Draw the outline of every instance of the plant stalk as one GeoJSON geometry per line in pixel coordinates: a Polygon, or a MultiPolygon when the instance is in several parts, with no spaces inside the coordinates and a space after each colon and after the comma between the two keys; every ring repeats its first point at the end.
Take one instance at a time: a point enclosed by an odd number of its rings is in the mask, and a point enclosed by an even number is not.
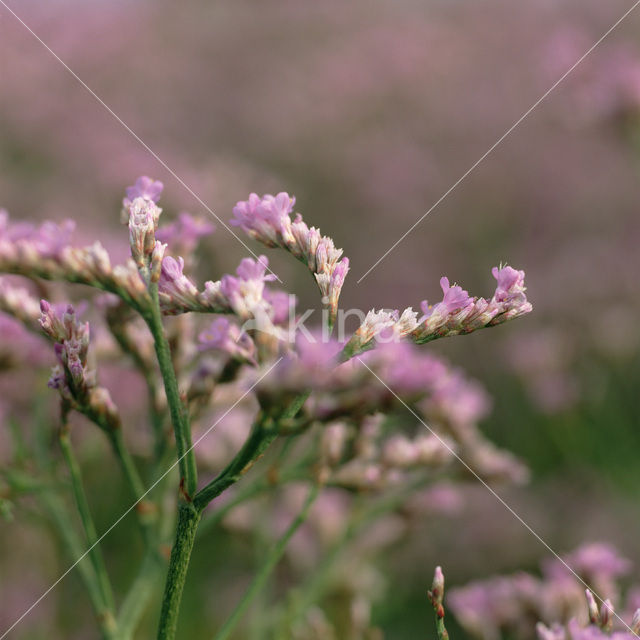
{"type": "Polygon", "coordinates": [[[176,632],[183,589],[185,584],[189,563],[198,525],[201,517],[201,511],[192,504],[184,501],[180,503],[175,541],[172,549],[161,612],[157,639],[162,640],[173,640],[176,632]]]}
{"type": "Polygon", "coordinates": [[[114,611],[114,598],[104,559],[98,541],[98,537],[84,488],[80,468],[72,448],[68,426],[65,422],[61,427],[59,435],[60,446],[69,471],[72,488],[78,511],[84,530],[86,541],[89,547],[89,555],[95,571],[104,606],[109,610],[114,611]]]}
{"type": "MultiPolygon", "coordinates": [[[[240,479],[264,452],[277,436],[278,432],[273,420],[261,412],[253,427],[249,436],[242,447],[223,471],[197,494],[191,502],[188,495],[181,495],[176,533],[165,588],[158,632],[158,640],[173,640],[176,632],[181,599],[193,546],[202,511],[212,500],[240,479]],[[265,428],[265,423],[269,423],[270,428],[265,428]]],[[[294,417],[302,407],[309,394],[305,393],[300,395],[279,415],[277,419],[286,419],[294,417]]]]}
{"type": "Polygon", "coordinates": [[[152,301],[149,312],[144,314],[144,318],[152,334],[157,358],[164,384],[175,436],[182,487],[188,499],[192,499],[197,489],[197,473],[195,457],[191,440],[190,426],[187,413],[181,399],[169,345],[164,330],[158,295],[158,283],[150,283],[149,290],[152,301]]]}

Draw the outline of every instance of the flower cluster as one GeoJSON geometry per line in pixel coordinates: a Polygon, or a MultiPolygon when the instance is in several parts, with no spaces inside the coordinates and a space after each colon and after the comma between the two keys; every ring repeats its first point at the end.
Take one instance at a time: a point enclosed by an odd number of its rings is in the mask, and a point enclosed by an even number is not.
{"type": "Polygon", "coordinates": [[[95,371],[89,368],[87,363],[89,343],[89,324],[79,322],[74,306],[68,305],[63,310],[42,299],[41,308],[40,325],[44,333],[54,341],[54,350],[58,363],[53,369],[49,382],[49,387],[58,390],[67,408],[73,408],[85,414],[105,429],[119,429],[120,419],[117,410],[107,389],[97,385],[95,371]]]}
{"type": "MultiPolygon", "coordinates": [[[[276,365],[273,376],[268,376],[258,383],[257,392],[262,406],[276,406],[308,388],[314,389],[314,396],[307,404],[307,420],[325,423],[328,455],[322,465],[331,470],[332,482],[369,488],[384,486],[402,477],[397,472],[419,467],[438,466],[458,454],[478,474],[488,480],[503,480],[520,483],[528,478],[526,467],[509,453],[498,449],[483,437],[476,424],[487,414],[489,403],[485,390],[434,354],[421,352],[414,344],[393,342],[382,344],[378,349],[340,364],[341,345],[335,340],[324,342],[317,336],[298,335],[295,345],[276,365]],[[416,433],[412,435],[389,435],[372,417],[386,413],[403,403],[414,411],[416,433]]],[[[262,370],[257,370],[251,379],[259,379],[262,370]]]]}
{"type": "Polygon", "coordinates": [[[212,349],[219,350],[240,361],[245,362],[255,363],[255,346],[251,338],[236,324],[229,320],[227,317],[222,316],[215,319],[206,330],[202,331],[199,335],[199,347],[201,351],[212,349]]]}
{"type": "Polygon", "coordinates": [[[0,214],[0,272],[20,274],[54,280],[64,280],[86,284],[115,293],[134,306],[147,297],[146,288],[138,273],[136,266],[133,262],[112,267],[108,253],[99,242],[84,248],[71,247],[70,238],[75,225],[72,221],[66,221],[59,225],[51,222],[45,222],[38,226],[25,223],[12,224],[6,211],[2,210],[0,214]]]}
{"type": "Polygon", "coordinates": [[[416,474],[434,474],[445,470],[453,460],[456,444],[451,439],[421,429],[412,436],[389,434],[390,427],[395,425],[386,424],[383,416],[379,414],[364,418],[358,425],[348,421],[334,422],[326,426],[321,437],[320,463],[324,481],[331,485],[351,489],[380,491],[389,487],[400,486],[416,474]]]}
{"type": "Polygon", "coordinates": [[[157,204],[164,188],[163,182],[151,179],[147,176],[141,176],[136,179],[134,185],[127,187],[125,191],[126,195],[123,200],[122,221],[125,225],[129,223],[130,215],[130,208],[136,198],[140,198],[148,202],[157,204]]]}
{"type": "Polygon", "coordinates": [[[177,314],[193,311],[237,315],[242,321],[255,320],[255,327],[267,333],[274,331],[275,322],[288,315],[289,300],[285,293],[284,299],[278,292],[266,292],[265,283],[274,280],[274,275],[267,275],[268,261],[265,256],[260,256],[257,261],[250,258],[243,259],[236,270],[236,275],[224,275],[219,281],[207,281],[201,293],[195,285],[183,272],[185,264],[182,256],[177,259],[167,256],[163,259],[158,283],[160,302],[164,312],[170,314],[177,314]]]}
{"type": "Polygon", "coordinates": [[[397,310],[389,311],[369,311],[363,322],[345,347],[345,359],[375,346],[377,342],[386,342],[407,337],[417,344],[422,344],[438,338],[469,333],[481,328],[497,325],[528,313],[533,309],[525,294],[524,273],[507,266],[493,268],[492,273],[498,282],[492,300],[472,297],[458,285],[451,286],[447,277],[441,278],[440,284],[443,291],[443,301],[431,306],[426,300],[421,303],[422,317],[410,307],[401,313],[397,310]]]}
{"type": "Polygon", "coordinates": [[[636,609],[629,625],[617,615],[611,601],[606,598],[600,607],[592,592],[587,588],[585,592],[589,617],[589,624],[585,626],[575,618],[570,619],[566,626],[558,623],[554,623],[548,627],[540,621],[536,626],[538,640],[635,640],[640,635],[640,609],[636,609]],[[624,630],[613,631],[614,626],[624,630]]]}
{"type": "Polygon", "coordinates": [[[32,327],[38,319],[40,315],[40,303],[24,287],[15,287],[8,283],[6,278],[0,278],[0,310],[16,318],[28,327],[32,327]]]}
{"type": "Polygon", "coordinates": [[[337,312],[339,296],[349,268],[349,258],[342,258],[343,250],[336,248],[332,239],[322,235],[316,227],[309,228],[298,212],[293,222],[290,216],[295,204],[295,198],[282,191],[275,196],[265,195],[261,198],[253,192],[246,201],[239,201],[233,209],[234,218],[230,221],[232,225],[240,227],[251,237],[270,247],[281,247],[306,264],[315,277],[325,305],[329,309],[331,320],[335,320],[337,312]]]}
{"type": "MultiPolygon", "coordinates": [[[[499,576],[451,590],[449,597],[450,607],[464,628],[476,637],[488,640],[500,637],[501,632],[523,640],[531,637],[536,623],[540,640],[594,640],[606,637],[597,626],[588,623],[604,622],[602,626],[610,628],[615,621],[612,603],[619,599],[616,581],[630,571],[630,563],[607,544],[590,543],[559,559],[555,558],[542,564],[542,578],[524,573],[509,576],[499,576]],[[593,613],[595,602],[591,603],[589,617],[584,604],[584,583],[590,585],[598,596],[607,599],[601,613],[606,615],[604,621],[593,613]],[[568,624],[568,633],[563,627],[568,624]]],[[[624,634],[620,639],[630,637],[624,634]]]]}
{"type": "Polygon", "coordinates": [[[126,196],[123,200],[122,218],[128,223],[131,255],[136,265],[145,281],[158,282],[160,275],[162,262],[167,246],[155,238],[162,209],[157,206],[164,185],[158,181],[154,181],[146,176],[138,178],[134,185],[126,189],[126,196]]]}

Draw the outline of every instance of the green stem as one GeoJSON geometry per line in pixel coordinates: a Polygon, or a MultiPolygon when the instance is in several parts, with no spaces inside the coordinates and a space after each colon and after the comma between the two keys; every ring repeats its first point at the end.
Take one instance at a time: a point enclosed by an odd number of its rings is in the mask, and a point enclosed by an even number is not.
{"type": "Polygon", "coordinates": [[[285,410],[280,413],[275,420],[262,413],[258,416],[249,437],[245,442],[240,451],[221,473],[201,490],[196,495],[194,502],[199,508],[203,509],[215,498],[230,486],[239,480],[240,478],[264,452],[277,436],[278,430],[273,423],[294,418],[298,413],[309,396],[309,392],[305,392],[298,395],[285,410]],[[264,427],[268,422],[273,422],[268,429],[264,427]]]}
{"type": "Polygon", "coordinates": [[[164,330],[159,303],[157,284],[153,283],[148,286],[152,301],[150,310],[144,316],[154,339],[154,345],[164,384],[177,446],[178,460],[183,490],[190,499],[197,491],[197,473],[195,457],[192,445],[190,427],[187,413],[181,399],[169,345],[164,330]]]}
{"type": "Polygon", "coordinates": [[[68,424],[63,424],[59,434],[60,446],[69,470],[71,483],[76,504],[84,530],[86,541],[89,546],[89,556],[93,565],[97,578],[104,606],[109,610],[113,611],[114,607],[113,593],[103,557],[98,541],[98,537],[84,488],[80,468],[73,451],[70,439],[68,424]]]}
{"type": "MultiPolygon", "coordinates": [[[[57,494],[51,490],[53,486],[53,479],[49,484],[49,490],[45,487],[38,495],[41,504],[57,530],[70,559],[74,562],[96,615],[101,634],[105,640],[117,640],[117,625],[111,612],[106,610],[103,603],[100,589],[95,571],[89,559],[84,556],[85,550],[72,524],[67,510],[57,494]]],[[[41,403],[36,403],[34,421],[34,455],[37,467],[47,474],[53,474],[53,467],[49,452],[49,441],[45,433],[44,425],[49,423],[45,405],[41,403]]]]}
{"type": "Polygon", "coordinates": [[[118,617],[118,627],[122,640],[127,640],[132,637],[151,599],[155,592],[163,571],[166,565],[165,561],[155,549],[148,549],[144,557],[138,574],[132,584],[121,606],[118,617]]]}
{"type": "Polygon", "coordinates": [[[173,640],[176,632],[182,594],[186,579],[189,563],[198,525],[201,515],[201,511],[195,507],[193,503],[180,502],[175,542],[172,549],[161,612],[157,638],[161,640],[173,640]]]}
{"type": "MultiPolygon", "coordinates": [[[[217,509],[204,514],[198,530],[198,536],[204,535],[214,528],[223,520],[226,515],[238,505],[262,493],[267,492],[275,487],[281,487],[291,482],[300,481],[306,481],[310,478],[303,464],[278,473],[277,477],[273,480],[268,478],[261,478],[249,485],[238,489],[233,496],[217,509]]],[[[287,443],[293,439],[289,438],[287,443]]]]}
{"type": "Polygon", "coordinates": [[[272,572],[282,557],[288,543],[300,526],[305,522],[311,506],[318,495],[320,487],[314,484],[300,512],[283,535],[276,543],[267,556],[265,561],[242,598],[230,616],[215,636],[215,640],[227,640],[235,627],[254,598],[263,588],[272,572]]]}
{"type": "MultiPolygon", "coordinates": [[[[277,430],[274,426],[273,419],[261,413],[253,427],[249,436],[240,450],[223,471],[190,500],[188,495],[183,494],[179,509],[178,521],[165,588],[158,632],[158,640],[173,640],[176,630],[180,604],[190,558],[198,525],[203,509],[216,497],[242,477],[273,441],[277,436],[277,430]],[[265,424],[269,424],[271,429],[265,428],[265,424]]],[[[305,393],[295,398],[291,405],[278,415],[278,419],[286,419],[294,417],[302,407],[309,394],[305,393]]]]}
{"type": "Polygon", "coordinates": [[[273,441],[277,436],[276,431],[266,431],[259,420],[240,450],[226,468],[212,481],[196,494],[194,501],[196,507],[202,510],[215,498],[240,479],[273,441]]]}
{"type": "Polygon", "coordinates": [[[438,640],[449,640],[449,635],[445,627],[444,620],[444,611],[442,611],[442,617],[437,609],[435,612],[436,625],[436,629],[438,640]]]}

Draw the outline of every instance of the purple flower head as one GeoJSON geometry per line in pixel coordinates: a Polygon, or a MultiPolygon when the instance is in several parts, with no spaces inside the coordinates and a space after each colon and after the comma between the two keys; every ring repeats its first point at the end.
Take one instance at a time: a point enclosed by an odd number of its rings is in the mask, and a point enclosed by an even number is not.
{"type": "Polygon", "coordinates": [[[65,248],[70,246],[71,237],[76,225],[72,220],[64,220],[60,224],[47,221],[38,226],[28,223],[10,223],[8,213],[4,210],[0,210],[0,244],[5,242],[9,245],[18,245],[26,252],[34,256],[34,259],[43,258],[59,258],[65,248]]]}
{"type": "Polygon", "coordinates": [[[139,197],[157,203],[159,200],[164,187],[163,183],[159,181],[155,181],[147,176],[142,176],[137,178],[135,184],[126,188],[126,197],[123,202],[126,208],[130,202],[139,197]]]}
{"type": "Polygon", "coordinates": [[[433,306],[430,306],[427,300],[423,300],[420,304],[420,307],[423,314],[422,321],[430,317],[433,312],[434,308],[433,306]]]}
{"type": "Polygon", "coordinates": [[[220,284],[220,292],[227,302],[230,308],[239,316],[244,319],[253,318],[266,321],[266,325],[272,326],[268,318],[270,305],[264,297],[264,282],[276,279],[273,274],[266,275],[266,270],[268,266],[268,259],[262,255],[256,261],[250,258],[243,259],[236,270],[237,276],[223,275],[220,284]]]}
{"type": "Polygon", "coordinates": [[[337,341],[332,339],[328,340],[324,339],[322,335],[307,334],[299,332],[296,337],[295,348],[300,364],[307,369],[311,369],[317,367],[324,370],[329,370],[334,368],[338,362],[337,357],[340,351],[340,345],[337,341]]]}
{"type": "Polygon", "coordinates": [[[497,281],[497,285],[494,298],[497,302],[504,302],[522,294],[524,296],[524,279],[525,275],[524,271],[518,271],[508,266],[502,267],[492,267],[492,273],[497,281]]]}
{"type": "Polygon", "coordinates": [[[367,363],[378,372],[380,376],[394,391],[400,395],[426,394],[432,392],[438,380],[447,374],[447,368],[441,360],[430,354],[422,353],[414,346],[405,342],[392,341],[379,344],[376,349],[361,356],[367,363]]]}
{"type": "Polygon", "coordinates": [[[47,384],[48,387],[54,390],[63,391],[67,389],[66,377],[64,370],[62,366],[54,366],[52,370],[50,377],[47,384]]]}
{"type": "Polygon", "coordinates": [[[273,376],[269,376],[260,386],[276,394],[298,391],[311,387],[318,389],[325,388],[337,381],[345,365],[338,367],[338,357],[341,346],[337,341],[332,339],[328,340],[320,333],[310,333],[306,331],[296,333],[294,348],[285,355],[277,365],[273,376]]]}
{"type": "Polygon", "coordinates": [[[230,224],[240,227],[252,237],[271,247],[281,247],[306,264],[315,277],[325,304],[329,308],[332,322],[337,314],[338,298],[350,265],[346,258],[340,261],[343,251],[336,248],[332,239],[321,235],[318,229],[306,225],[298,213],[292,223],[291,216],[296,199],[283,191],[274,196],[267,194],[261,198],[255,193],[251,193],[248,200],[238,202],[233,210],[234,216],[230,224]]]}
{"type": "Polygon", "coordinates": [[[275,275],[273,274],[265,275],[268,267],[268,260],[266,256],[260,255],[257,261],[250,258],[243,258],[236,270],[237,276],[243,280],[248,281],[252,280],[265,282],[275,280],[275,275]]]}
{"type": "Polygon", "coordinates": [[[340,290],[344,283],[344,281],[349,270],[349,260],[346,256],[336,264],[331,275],[331,285],[332,289],[336,289],[340,290]]]}
{"type": "Polygon", "coordinates": [[[449,332],[460,332],[463,327],[463,322],[472,312],[476,300],[469,296],[468,292],[457,285],[451,286],[447,277],[441,277],[440,282],[443,293],[443,300],[433,306],[429,306],[426,300],[422,301],[420,305],[423,315],[419,322],[423,325],[422,332],[428,335],[437,336],[445,335],[449,332]]]}
{"type": "Polygon", "coordinates": [[[502,630],[516,628],[518,624],[542,600],[544,589],[543,583],[530,575],[521,573],[511,576],[498,576],[482,581],[473,582],[462,588],[450,589],[448,597],[449,605],[463,627],[474,635],[483,638],[502,638],[502,630]]]}
{"type": "Polygon", "coordinates": [[[65,220],[60,224],[46,221],[40,225],[30,239],[37,251],[44,257],[58,257],[63,249],[69,246],[72,234],[75,229],[75,222],[71,220],[65,220]]]}
{"type": "Polygon", "coordinates": [[[291,197],[287,192],[280,192],[275,197],[269,194],[264,196],[256,209],[257,214],[275,225],[281,226],[283,220],[291,214],[295,205],[295,197],[291,197]]]}
{"type": "Polygon", "coordinates": [[[454,424],[461,425],[467,425],[476,423],[487,415],[491,406],[491,401],[485,389],[477,382],[466,377],[460,370],[452,369],[439,380],[429,401],[430,405],[454,424]]]}
{"type": "Polygon", "coordinates": [[[556,623],[549,627],[540,622],[536,626],[536,631],[538,640],[566,640],[566,635],[564,627],[556,623]]]}
{"type": "Polygon", "coordinates": [[[88,324],[80,325],[77,321],[77,315],[73,305],[53,305],[43,299],[40,303],[41,314],[39,319],[40,325],[44,332],[55,342],[62,343],[82,334],[84,326],[88,334],[88,324]]]}
{"type": "Polygon", "coordinates": [[[440,285],[443,291],[444,296],[442,301],[439,306],[442,305],[442,309],[447,313],[451,313],[465,307],[474,300],[469,295],[469,294],[458,285],[450,286],[448,277],[442,277],[440,281],[440,285]]]}
{"type": "Polygon", "coordinates": [[[53,388],[61,390],[71,386],[79,392],[87,392],[94,384],[94,376],[86,370],[89,341],[89,323],[79,323],[75,308],[71,305],[67,305],[63,308],[59,305],[53,305],[42,299],[40,324],[44,332],[55,341],[54,352],[60,365],[54,369],[49,384],[53,388]],[[69,379],[64,378],[68,375],[69,379]]]}
{"type": "Polygon", "coordinates": [[[159,283],[161,287],[167,287],[183,278],[184,259],[179,256],[177,260],[171,256],[165,256],[162,262],[162,269],[159,283]]]}
{"type": "Polygon", "coordinates": [[[177,260],[170,256],[165,256],[162,260],[158,285],[161,298],[164,297],[163,303],[169,307],[182,307],[190,308],[197,305],[197,297],[198,291],[194,284],[183,274],[184,264],[184,259],[180,256],[177,260]]]}
{"type": "MultiPolygon", "coordinates": [[[[636,635],[626,631],[617,631],[611,634],[594,625],[589,625],[585,627],[581,627],[580,623],[574,618],[569,621],[568,626],[569,635],[568,636],[569,640],[638,640],[636,635]]],[[[543,638],[540,640],[547,640],[547,638],[543,638]]]]}
{"type": "Polygon", "coordinates": [[[237,359],[247,361],[254,362],[254,357],[255,347],[250,337],[235,324],[230,322],[228,318],[222,316],[215,319],[211,324],[208,329],[199,334],[199,349],[202,350],[214,349],[222,351],[237,359]]]}
{"type": "Polygon", "coordinates": [[[214,232],[217,227],[212,223],[204,219],[197,218],[186,212],[181,212],[176,220],[170,224],[160,228],[156,233],[157,239],[172,246],[178,246],[183,250],[188,252],[193,250],[201,237],[208,235],[214,232]]]}
{"type": "Polygon", "coordinates": [[[295,203],[295,198],[290,196],[284,191],[274,196],[268,194],[260,198],[256,193],[251,193],[247,201],[239,201],[233,209],[234,218],[230,221],[233,226],[238,226],[251,236],[269,246],[276,246],[283,241],[283,232],[286,232],[291,223],[289,216],[295,203]]]}
{"type": "Polygon", "coordinates": [[[155,247],[156,242],[155,237],[155,232],[161,211],[152,201],[138,197],[129,204],[129,238],[131,255],[139,269],[140,268],[148,267],[149,259],[155,247]]]}
{"type": "Polygon", "coordinates": [[[271,317],[274,324],[285,324],[294,313],[296,302],[296,296],[283,291],[274,291],[266,288],[263,293],[264,299],[268,302],[271,307],[271,317]]]}
{"type": "Polygon", "coordinates": [[[233,214],[235,217],[230,220],[231,226],[240,226],[247,232],[252,231],[256,221],[257,213],[257,208],[260,203],[261,199],[256,193],[251,193],[247,201],[238,201],[233,209],[233,214]]]}
{"type": "MultiPolygon", "coordinates": [[[[629,573],[631,566],[631,562],[622,556],[609,544],[596,542],[583,545],[563,558],[565,563],[588,582],[599,583],[616,579],[629,573]]],[[[552,579],[557,579],[565,576],[570,572],[560,560],[555,559],[543,565],[545,574],[552,579]]]]}

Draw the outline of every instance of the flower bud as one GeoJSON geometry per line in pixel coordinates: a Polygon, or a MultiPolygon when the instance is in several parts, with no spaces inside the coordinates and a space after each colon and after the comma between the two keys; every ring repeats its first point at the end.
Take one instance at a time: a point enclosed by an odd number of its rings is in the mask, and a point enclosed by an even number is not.
{"type": "Polygon", "coordinates": [[[589,617],[591,624],[600,624],[600,615],[598,606],[596,601],[592,593],[589,589],[585,589],[585,595],[587,600],[589,617]]]}
{"type": "Polygon", "coordinates": [[[160,213],[160,210],[153,202],[141,197],[138,197],[134,199],[129,208],[129,233],[131,252],[132,257],[139,269],[148,267],[149,263],[149,259],[156,245],[155,235],[155,231],[160,213]]]}
{"type": "Polygon", "coordinates": [[[600,611],[600,626],[604,631],[611,632],[613,625],[613,619],[615,614],[613,606],[610,600],[606,599],[603,604],[600,611]]]}
{"type": "Polygon", "coordinates": [[[151,257],[150,274],[150,281],[156,284],[159,280],[162,268],[162,261],[168,244],[163,244],[162,242],[156,241],[151,257]]]}
{"type": "Polygon", "coordinates": [[[431,591],[432,602],[435,604],[442,605],[444,594],[444,577],[442,569],[440,566],[437,566],[435,570],[431,591]]]}

